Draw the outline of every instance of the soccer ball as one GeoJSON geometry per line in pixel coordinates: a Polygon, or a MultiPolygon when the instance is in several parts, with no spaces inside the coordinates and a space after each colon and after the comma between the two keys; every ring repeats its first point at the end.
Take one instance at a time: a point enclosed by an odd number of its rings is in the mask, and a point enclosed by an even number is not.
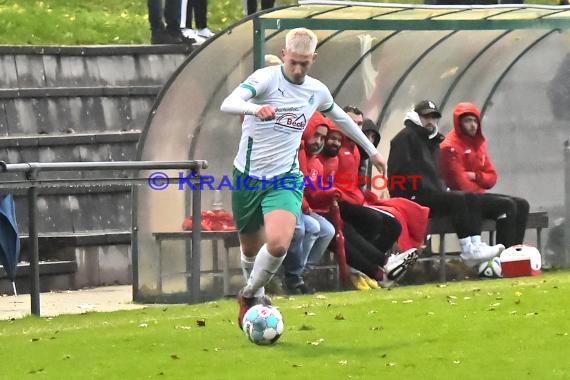
{"type": "Polygon", "coordinates": [[[244,316],[242,326],[245,334],[251,342],[260,345],[269,345],[275,343],[280,337],[284,330],[284,325],[282,316],[278,309],[271,306],[259,305],[255,305],[248,310],[244,316]]]}
{"type": "Polygon", "coordinates": [[[492,278],[498,278],[502,277],[502,271],[501,262],[498,256],[488,261],[484,262],[479,265],[478,272],[479,277],[492,278]]]}

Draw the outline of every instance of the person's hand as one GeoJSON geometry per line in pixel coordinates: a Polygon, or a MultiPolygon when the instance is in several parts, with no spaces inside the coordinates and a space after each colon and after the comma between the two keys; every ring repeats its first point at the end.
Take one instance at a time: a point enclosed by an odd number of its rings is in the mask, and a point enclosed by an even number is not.
{"type": "Polygon", "coordinates": [[[275,114],[276,116],[275,110],[272,105],[267,105],[267,104],[262,106],[256,111],[255,116],[260,119],[264,121],[267,121],[275,119],[275,114]]]}
{"type": "Polygon", "coordinates": [[[342,192],[338,189],[333,187],[333,188],[325,190],[324,189],[324,194],[329,197],[337,200],[342,198],[342,192]]]}
{"type": "Polygon", "coordinates": [[[476,173],[471,171],[466,171],[467,178],[471,181],[476,181],[476,173]]]}
{"type": "Polygon", "coordinates": [[[383,155],[378,152],[377,153],[371,156],[370,155],[370,160],[373,165],[374,165],[381,175],[386,175],[387,171],[387,162],[383,155]]]}

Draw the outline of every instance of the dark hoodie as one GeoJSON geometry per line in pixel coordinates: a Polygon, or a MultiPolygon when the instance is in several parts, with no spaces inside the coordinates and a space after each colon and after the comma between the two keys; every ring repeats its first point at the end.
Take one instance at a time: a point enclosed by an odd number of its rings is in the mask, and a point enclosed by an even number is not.
{"type": "Polygon", "coordinates": [[[435,192],[444,192],[445,188],[440,178],[438,165],[439,145],[445,137],[437,131],[433,133],[422,127],[419,115],[412,111],[407,113],[404,123],[405,127],[391,140],[388,162],[388,172],[390,183],[389,189],[391,197],[401,197],[412,199],[419,195],[425,195],[435,192]],[[395,184],[402,176],[405,180],[402,186],[395,184]],[[415,187],[414,181],[410,176],[416,176],[415,187]]]}
{"type": "Polygon", "coordinates": [[[440,162],[441,174],[447,186],[453,190],[458,190],[482,193],[491,188],[496,184],[497,176],[495,168],[488,156],[487,148],[485,139],[482,133],[482,128],[479,109],[471,103],[460,103],[455,106],[453,113],[453,121],[454,129],[446,135],[445,139],[441,145],[440,162]],[[461,127],[460,122],[460,117],[469,114],[473,115],[477,118],[479,126],[475,136],[468,135],[461,127]],[[474,172],[476,177],[474,181],[469,179],[466,172],[474,172]]]}

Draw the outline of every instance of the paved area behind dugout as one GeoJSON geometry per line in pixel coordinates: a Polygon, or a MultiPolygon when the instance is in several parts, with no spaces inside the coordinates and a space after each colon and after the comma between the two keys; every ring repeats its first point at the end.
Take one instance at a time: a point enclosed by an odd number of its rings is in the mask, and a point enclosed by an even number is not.
{"type": "MultiPolygon", "coordinates": [[[[121,286],[110,286],[70,291],[49,292],[40,294],[40,312],[42,317],[54,316],[64,314],[79,314],[94,311],[100,312],[109,311],[137,309],[143,308],[146,306],[141,304],[136,304],[132,302],[132,285],[123,285],[121,286]]],[[[8,320],[14,318],[21,318],[31,314],[31,303],[29,293],[16,296],[12,295],[0,295],[0,320],[8,320]]]]}

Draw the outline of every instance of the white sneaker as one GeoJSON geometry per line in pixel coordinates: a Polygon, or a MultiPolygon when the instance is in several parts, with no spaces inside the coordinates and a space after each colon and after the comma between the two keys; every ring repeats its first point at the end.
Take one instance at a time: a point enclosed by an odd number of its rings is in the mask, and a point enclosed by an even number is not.
{"type": "Polygon", "coordinates": [[[196,34],[200,37],[205,38],[207,39],[212,37],[215,35],[208,27],[201,29],[197,30],[197,32],[196,34]]]}
{"type": "Polygon", "coordinates": [[[384,288],[391,288],[394,284],[396,282],[400,280],[408,269],[417,261],[418,257],[417,248],[412,248],[402,253],[388,256],[387,262],[383,268],[384,275],[382,280],[378,281],[379,285],[384,288]]]}
{"type": "Polygon", "coordinates": [[[192,29],[187,28],[183,28],[182,30],[181,28],[181,32],[184,37],[190,39],[195,39],[196,37],[196,32],[192,29]]]}
{"type": "Polygon", "coordinates": [[[461,258],[465,263],[466,265],[472,267],[489,260],[497,256],[505,249],[504,245],[500,244],[490,246],[483,242],[477,245],[470,244],[464,253],[459,254],[461,258]]]}

